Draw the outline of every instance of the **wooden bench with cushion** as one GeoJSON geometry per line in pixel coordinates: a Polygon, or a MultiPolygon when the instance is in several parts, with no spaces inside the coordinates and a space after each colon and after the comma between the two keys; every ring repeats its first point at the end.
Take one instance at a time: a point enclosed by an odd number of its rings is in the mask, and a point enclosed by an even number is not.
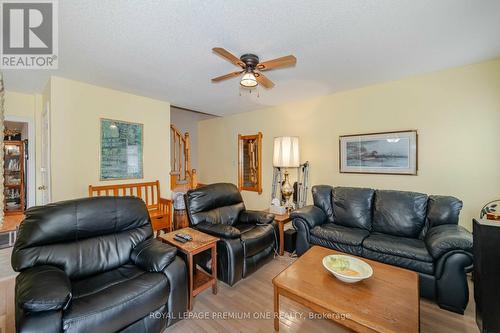
{"type": "Polygon", "coordinates": [[[160,195],[159,180],[152,182],[135,183],[125,184],[103,185],[99,186],[89,185],[89,197],[100,196],[133,196],[141,198],[145,202],[150,215],[153,231],[158,233],[161,231],[168,232],[172,231],[172,201],[161,197],[160,195]]]}

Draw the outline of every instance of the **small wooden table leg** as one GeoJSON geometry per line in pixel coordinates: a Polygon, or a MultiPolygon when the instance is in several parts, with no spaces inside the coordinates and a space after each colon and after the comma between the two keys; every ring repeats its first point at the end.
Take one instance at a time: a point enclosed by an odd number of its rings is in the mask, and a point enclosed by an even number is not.
{"type": "Polygon", "coordinates": [[[212,275],[214,278],[214,282],[212,286],[212,288],[213,294],[217,294],[218,289],[217,288],[217,256],[216,245],[215,243],[211,250],[212,262],[212,275]]]}
{"type": "Polygon", "coordinates": [[[279,235],[280,239],[279,243],[279,255],[282,256],[284,255],[284,223],[280,222],[278,223],[279,227],[279,235]]]}
{"type": "Polygon", "coordinates": [[[193,290],[194,278],[193,273],[194,275],[193,266],[193,255],[188,253],[187,258],[188,263],[189,279],[189,286],[188,305],[188,310],[192,312],[193,304],[193,290]]]}
{"type": "Polygon", "coordinates": [[[274,327],[275,331],[279,331],[279,291],[278,287],[274,286],[274,327]]]}

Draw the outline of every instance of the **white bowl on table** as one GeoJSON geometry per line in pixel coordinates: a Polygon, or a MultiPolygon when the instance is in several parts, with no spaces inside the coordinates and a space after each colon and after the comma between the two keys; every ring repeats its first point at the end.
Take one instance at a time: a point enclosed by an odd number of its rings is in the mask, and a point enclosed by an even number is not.
{"type": "Polygon", "coordinates": [[[364,261],[354,257],[346,255],[328,255],[323,258],[322,263],[325,268],[330,272],[338,279],[344,282],[349,283],[354,283],[368,278],[373,275],[373,270],[370,265],[365,262],[364,261]]]}

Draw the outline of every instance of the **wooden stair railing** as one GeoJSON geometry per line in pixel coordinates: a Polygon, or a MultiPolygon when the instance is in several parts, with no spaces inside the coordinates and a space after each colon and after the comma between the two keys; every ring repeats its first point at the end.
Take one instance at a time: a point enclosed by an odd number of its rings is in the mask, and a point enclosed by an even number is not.
{"type": "Polygon", "coordinates": [[[197,186],[197,179],[196,170],[191,168],[191,158],[190,137],[188,132],[183,134],[173,125],[170,126],[171,132],[171,170],[170,174],[171,184],[171,190],[177,190],[181,189],[186,190],[198,187],[197,186]]]}

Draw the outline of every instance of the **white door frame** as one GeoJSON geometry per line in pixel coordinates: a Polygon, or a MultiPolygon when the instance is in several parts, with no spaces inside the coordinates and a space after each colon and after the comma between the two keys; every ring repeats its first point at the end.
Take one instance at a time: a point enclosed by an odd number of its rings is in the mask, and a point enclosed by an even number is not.
{"type": "Polygon", "coordinates": [[[27,117],[12,115],[4,115],[4,121],[21,122],[28,124],[28,164],[27,168],[28,172],[27,183],[27,200],[26,204],[27,208],[34,206],[36,201],[36,155],[35,128],[34,119],[27,117]]]}
{"type": "Polygon", "coordinates": [[[51,149],[50,145],[51,141],[50,124],[50,103],[48,100],[42,111],[41,122],[40,145],[41,143],[41,169],[40,167],[41,176],[40,183],[41,185],[38,189],[42,191],[40,200],[39,204],[44,205],[52,202],[51,189],[51,149]]]}

